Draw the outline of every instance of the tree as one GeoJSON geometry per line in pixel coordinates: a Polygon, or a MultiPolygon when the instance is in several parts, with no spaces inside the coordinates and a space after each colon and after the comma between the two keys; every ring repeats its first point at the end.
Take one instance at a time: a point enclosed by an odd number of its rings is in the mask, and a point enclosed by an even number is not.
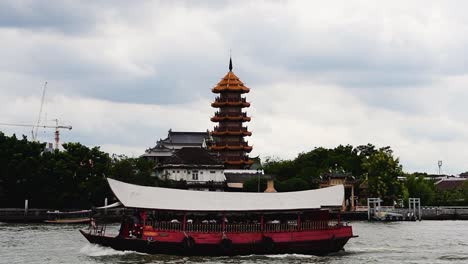
{"type": "Polygon", "coordinates": [[[24,207],[24,199],[30,199],[30,207],[43,208],[54,208],[58,209],[67,208],[88,208],[94,205],[102,205],[105,197],[110,198],[112,194],[106,181],[106,177],[112,177],[122,179],[126,182],[145,185],[154,185],[155,181],[152,175],[154,163],[143,159],[130,159],[123,156],[118,160],[110,158],[109,154],[101,151],[99,147],[90,148],[79,143],[63,143],[64,151],[44,152],[44,144],[28,141],[24,135],[20,140],[14,135],[10,137],[0,132],[0,207],[24,207]],[[130,170],[125,174],[125,164],[129,164],[130,170]]]}
{"type": "Polygon", "coordinates": [[[246,192],[259,192],[257,191],[263,192],[266,188],[267,184],[267,180],[263,178],[260,178],[260,186],[259,183],[259,179],[256,177],[254,177],[244,182],[243,187],[243,191],[246,192]]]}
{"type": "Polygon", "coordinates": [[[363,165],[367,179],[370,196],[381,197],[388,204],[394,201],[402,195],[402,187],[397,177],[403,175],[402,167],[399,163],[399,159],[393,157],[391,149],[386,148],[381,148],[364,160],[363,165]]]}
{"type": "Polygon", "coordinates": [[[310,189],[310,184],[306,181],[304,179],[298,178],[290,178],[290,179],[280,182],[276,183],[275,185],[276,190],[279,192],[299,191],[304,190],[310,189]]]}
{"type": "Polygon", "coordinates": [[[404,186],[407,191],[404,196],[405,203],[410,197],[416,198],[420,198],[423,205],[430,205],[434,203],[435,199],[435,186],[433,181],[429,180],[425,180],[423,176],[421,175],[417,177],[413,174],[406,177],[406,181],[404,182],[404,186]]]}

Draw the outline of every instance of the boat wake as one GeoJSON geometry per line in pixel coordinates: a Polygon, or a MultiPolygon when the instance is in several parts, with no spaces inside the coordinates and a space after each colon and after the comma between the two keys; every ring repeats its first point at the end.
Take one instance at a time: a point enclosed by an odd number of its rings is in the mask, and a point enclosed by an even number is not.
{"type": "Polygon", "coordinates": [[[369,247],[351,248],[352,247],[346,249],[347,254],[348,253],[378,253],[399,252],[403,252],[405,251],[400,248],[382,247],[369,247]]]}
{"type": "Polygon", "coordinates": [[[140,254],[144,255],[144,253],[140,253],[133,251],[119,251],[108,247],[104,247],[99,245],[93,244],[89,244],[84,246],[84,247],[80,249],[80,253],[84,254],[88,256],[96,257],[105,256],[125,255],[132,254],[140,254]]]}
{"type": "Polygon", "coordinates": [[[265,257],[272,258],[281,258],[279,259],[286,258],[315,258],[317,257],[312,255],[294,254],[277,254],[275,255],[264,255],[265,257]]]}
{"type": "Polygon", "coordinates": [[[294,254],[274,254],[262,255],[258,255],[252,254],[254,255],[239,256],[242,258],[256,258],[261,257],[279,259],[305,259],[316,258],[316,256],[312,255],[294,254]]]}

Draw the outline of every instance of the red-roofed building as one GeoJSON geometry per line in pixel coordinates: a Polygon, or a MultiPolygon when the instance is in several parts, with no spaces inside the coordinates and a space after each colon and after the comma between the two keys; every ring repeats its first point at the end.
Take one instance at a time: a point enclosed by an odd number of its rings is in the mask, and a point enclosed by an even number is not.
{"type": "Polygon", "coordinates": [[[444,178],[435,183],[436,190],[439,191],[448,191],[460,189],[462,188],[464,183],[468,180],[468,178],[458,178],[453,177],[449,178],[444,178]]]}

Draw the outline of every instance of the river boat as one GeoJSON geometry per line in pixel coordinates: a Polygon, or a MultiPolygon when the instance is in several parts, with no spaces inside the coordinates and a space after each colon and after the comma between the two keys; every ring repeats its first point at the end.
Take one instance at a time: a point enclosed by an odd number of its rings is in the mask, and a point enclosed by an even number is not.
{"type": "Polygon", "coordinates": [[[68,211],[62,211],[56,210],[54,211],[48,211],[46,212],[48,217],[48,219],[43,221],[46,223],[57,224],[79,224],[88,223],[92,220],[90,219],[91,210],[68,211]]]}
{"type": "Polygon", "coordinates": [[[342,185],[315,190],[279,193],[246,193],[194,191],[140,186],[109,179],[108,182],[114,194],[126,211],[118,235],[107,235],[105,225],[98,225],[93,221],[89,229],[79,230],[89,242],[119,250],[130,250],[153,254],[220,256],[231,255],[270,254],[281,254],[290,253],[322,255],[342,250],[347,241],[353,237],[352,227],[336,219],[331,219],[329,208],[341,208],[345,191],[342,185]]]}

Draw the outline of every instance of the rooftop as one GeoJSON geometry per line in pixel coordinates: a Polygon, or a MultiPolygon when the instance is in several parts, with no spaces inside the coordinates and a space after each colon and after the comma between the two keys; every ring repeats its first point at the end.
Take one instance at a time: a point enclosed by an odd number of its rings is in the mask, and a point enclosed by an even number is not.
{"type": "Polygon", "coordinates": [[[169,130],[167,138],[159,141],[166,144],[197,144],[201,145],[205,139],[209,138],[209,133],[208,131],[202,132],[189,132],[175,131],[169,130]]]}
{"type": "Polygon", "coordinates": [[[174,131],[173,132],[171,128],[168,132],[168,136],[164,139],[158,140],[155,147],[146,150],[146,154],[142,156],[151,156],[147,154],[156,153],[155,156],[160,156],[157,154],[164,152],[168,150],[175,150],[180,149],[184,147],[197,147],[199,148],[204,147],[205,142],[211,137],[208,130],[205,132],[196,132],[178,131],[174,131]]]}
{"type": "Polygon", "coordinates": [[[442,179],[435,184],[437,190],[440,191],[445,191],[458,189],[462,188],[463,184],[468,180],[467,178],[445,178],[447,179],[442,179]]]}
{"type": "Polygon", "coordinates": [[[166,164],[181,164],[202,165],[222,165],[223,163],[215,157],[209,152],[205,149],[196,147],[184,147],[174,152],[174,154],[163,162],[166,164]]]}
{"type": "Polygon", "coordinates": [[[229,71],[223,78],[212,90],[212,92],[217,93],[219,93],[223,91],[229,91],[236,92],[247,93],[251,90],[249,88],[245,86],[243,82],[231,71],[229,71]]]}

